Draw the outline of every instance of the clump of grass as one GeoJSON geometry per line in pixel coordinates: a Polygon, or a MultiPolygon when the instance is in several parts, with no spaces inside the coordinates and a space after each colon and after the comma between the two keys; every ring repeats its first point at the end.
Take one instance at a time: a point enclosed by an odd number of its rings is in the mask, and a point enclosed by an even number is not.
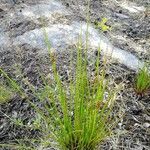
{"type": "Polygon", "coordinates": [[[0,84],[0,104],[7,102],[13,97],[13,92],[10,90],[11,89],[5,86],[1,83],[0,84]]]}
{"type": "Polygon", "coordinates": [[[136,77],[135,84],[135,89],[136,93],[142,95],[149,91],[150,91],[150,74],[148,68],[147,64],[146,66],[145,64],[144,67],[140,69],[136,77]]]}
{"type": "MultiPolygon", "coordinates": [[[[87,47],[84,49],[82,46],[82,41],[80,37],[77,49],[76,68],[75,77],[72,79],[67,87],[63,84],[58,73],[57,68],[56,57],[50,52],[51,48],[49,43],[47,34],[45,34],[45,42],[47,46],[50,53],[50,58],[51,58],[54,81],[52,84],[47,84],[43,77],[44,84],[43,88],[37,91],[34,88],[30,83],[26,82],[30,88],[34,96],[42,102],[43,108],[39,107],[27,98],[27,95],[22,93],[23,90],[15,83],[15,81],[8,77],[6,73],[1,70],[3,74],[10,82],[13,87],[18,90],[20,94],[25,95],[29,103],[34,107],[36,111],[38,116],[40,116],[40,121],[36,122],[36,126],[42,133],[43,137],[42,135],[36,142],[34,146],[37,150],[37,145],[43,148],[51,146],[63,150],[93,150],[103,141],[110,135],[115,124],[114,118],[112,116],[112,111],[117,93],[119,91],[115,87],[110,90],[108,82],[105,78],[105,64],[101,71],[99,67],[100,48],[98,51],[98,55],[96,61],[96,65],[95,78],[93,83],[91,80],[88,71],[87,47]]],[[[34,149],[33,147],[30,149],[34,149]]]]}

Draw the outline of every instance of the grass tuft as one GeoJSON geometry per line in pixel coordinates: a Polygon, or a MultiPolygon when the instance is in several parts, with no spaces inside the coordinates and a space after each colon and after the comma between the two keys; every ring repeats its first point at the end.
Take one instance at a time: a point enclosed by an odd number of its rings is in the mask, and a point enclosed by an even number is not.
{"type": "Polygon", "coordinates": [[[100,65],[99,61],[100,53],[100,48],[98,51],[98,55],[96,61],[95,78],[93,83],[88,71],[88,61],[87,46],[84,50],[82,43],[81,36],[78,43],[77,52],[76,64],[75,71],[76,69],[75,75],[67,87],[64,84],[61,79],[57,70],[57,61],[54,54],[51,53],[51,48],[49,43],[47,34],[45,32],[45,42],[47,46],[50,53],[50,58],[51,58],[54,81],[52,84],[47,84],[42,76],[44,83],[43,88],[36,91],[33,86],[29,82],[29,86],[33,95],[38,99],[39,99],[43,106],[42,108],[38,106],[28,99],[26,94],[23,94],[22,90],[23,91],[15,81],[8,77],[6,73],[2,69],[1,71],[4,76],[9,80],[12,86],[16,90],[22,95],[26,95],[25,96],[36,111],[40,119],[39,121],[35,121],[32,127],[36,126],[42,133],[42,135],[35,144],[32,144],[36,150],[38,146],[42,149],[50,146],[62,150],[95,150],[100,143],[110,136],[114,127],[115,123],[112,113],[112,111],[118,90],[116,87],[110,89],[109,85],[109,81],[105,80],[106,68],[106,64],[100,71],[99,67],[100,65]]]}
{"type": "Polygon", "coordinates": [[[136,93],[142,95],[149,91],[150,89],[150,76],[149,72],[148,67],[147,65],[144,65],[144,67],[140,69],[136,77],[135,85],[135,89],[136,93]]]}

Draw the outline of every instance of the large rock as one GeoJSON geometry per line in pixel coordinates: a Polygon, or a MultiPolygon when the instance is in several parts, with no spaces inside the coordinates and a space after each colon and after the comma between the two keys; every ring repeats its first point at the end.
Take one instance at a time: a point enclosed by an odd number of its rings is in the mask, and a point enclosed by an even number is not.
{"type": "Polygon", "coordinates": [[[44,32],[45,30],[49,38],[49,42],[54,49],[61,51],[65,49],[68,45],[72,45],[77,44],[78,40],[80,34],[82,34],[82,40],[84,44],[86,40],[87,30],[88,28],[88,36],[89,44],[90,48],[97,49],[100,47],[102,50],[103,55],[111,56],[115,60],[125,65],[129,68],[137,71],[139,66],[142,66],[142,62],[141,62],[132,54],[124,50],[114,47],[108,39],[103,34],[98,31],[91,25],[87,26],[86,22],[80,22],[74,19],[70,19],[74,14],[68,11],[66,7],[59,2],[52,0],[48,0],[46,1],[41,1],[32,5],[24,4],[22,9],[18,8],[14,9],[11,13],[6,15],[8,21],[12,22],[16,19],[18,19],[16,25],[12,26],[14,31],[6,30],[3,23],[0,29],[1,33],[0,38],[0,44],[1,50],[7,50],[7,47],[12,45],[29,44],[33,47],[37,47],[41,49],[40,53],[44,53],[47,52],[46,47],[44,40],[44,32]],[[25,26],[22,26],[22,30],[19,26],[20,24],[19,20],[22,21],[26,20],[34,22],[33,24],[41,24],[32,28],[28,28],[27,27],[28,31],[24,30],[25,26]],[[11,36],[11,32],[18,32],[18,27],[20,33],[15,36],[11,36]]]}

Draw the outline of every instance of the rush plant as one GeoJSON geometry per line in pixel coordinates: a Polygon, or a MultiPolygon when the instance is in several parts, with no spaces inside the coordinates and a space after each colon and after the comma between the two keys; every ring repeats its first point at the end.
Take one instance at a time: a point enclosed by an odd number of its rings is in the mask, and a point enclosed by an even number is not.
{"type": "MultiPolygon", "coordinates": [[[[45,35],[45,42],[47,45],[49,51],[52,64],[52,68],[53,72],[54,80],[53,84],[50,85],[45,82],[43,88],[36,91],[32,85],[28,84],[32,92],[36,98],[40,100],[40,102],[44,104],[42,109],[33,103],[27,98],[30,104],[36,109],[37,115],[39,119],[32,124],[33,129],[35,126],[42,132],[42,136],[33,144],[31,149],[37,149],[37,146],[43,148],[51,146],[63,150],[95,150],[98,145],[103,141],[110,135],[115,124],[115,122],[112,117],[112,109],[115,101],[116,95],[118,90],[114,87],[113,89],[108,88],[108,82],[105,78],[105,64],[101,71],[99,69],[99,64],[100,48],[98,54],[96,61],[96,69],[94,82],[91,82],[88,71],[87,48],[84,49],[82,46],[82,41],[80,37],[77,49],[76,68],[76,72],[74,78],[70,82],[68,86],[66,87],[61,80],[59,74],[57,70],[57,65],[55,56],[51,52],[50,43],[49,45],[47,33],[45,35]],[[107,92],[107,96],[105,95],[107,92]]],[[[9,80],[11,84],[24,98],[28,96],[21,91],[23,91],[15,82],[15,81],[8,77],[6,73],[1,69],[1,73],[9,80]]],[[[20,149],[17,145],[15,149],[20,149]]],[[[22,148],[22,146],[19,147],[22,148]]]]}
{"type": "MultiPolygon", "coordinates": [[[[38,90],[26,80],[26,83],[30,89],[32,95],[42,104],[42,108],[32,102],[32,101],[20,86],[13,80],[0,68],[0,71],[10,83],[14,90],[18,91],[21,96],[28,101],[35,110],[37,114],[37,118],[29,128],[35,128],[41,130],[41,136],[37,139],[32,140],[28,140],[27,145],[32,145],[26,147],[25,144],[26,139],[22,140],[18,142],[20,146],[13,144],[13,147],[17,149],[31,149],[29,150],[38,149],[43,149],[50,146],[62,150],[95,150],[100,143],[110,136],[114,127],[116,123],[112,114],[112,111],[118,90],[118,87],[109,88],[109,80],[105,79],[106,69],[106,65],[105,60],[100,71],[100,62],[100,48],[99,48],[97,57],[95,61],[96,62],[95,71],[95,78],[91,80],[88,70],[88,26],[87,24],[86,42],[85,47],[83,47],[82,34],[80,35],[79,40],[77,47],[76,57],[75,74],[70,80],[70,82],[66,84],[62,82],[57,69],[57,60],[55,55],[51,51],[51,46],[46,31],[44,31],[45,43],[48,49],[50,55],[51,63],[53,74],[54,82],[46,82],[45,78],[41,76],[44,84],[42,88],[38,89],[38,90]],[[29,144],[30,141],[33,144],[29,144]]],[[[9,146],[6,144],[0,144],[3,146],[9,146]]],[[[21,125],[24,127],[26,125],[21,125]]],[[[12,143],[10,146],[12,147],[12,143]]]]}

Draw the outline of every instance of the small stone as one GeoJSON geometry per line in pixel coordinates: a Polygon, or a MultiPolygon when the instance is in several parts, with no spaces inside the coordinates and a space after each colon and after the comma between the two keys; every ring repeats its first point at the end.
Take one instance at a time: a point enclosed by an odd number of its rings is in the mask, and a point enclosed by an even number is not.
{"type": "Polygon", "coordinates": [[[15,111],[13,111],[12,116],[12,118],[17,118],[18,117],[18,113],[15,111]]]}
{"type": "Polygon", "coordinates": [[[148,122],[144,123],[143,125],[145,128],[149,128],[150,127],[150,123],[146,123],[148,122]]]}
{"type": "Polygon", "coordinates": [[[119,129],[121,129],[122,125],[121,121],[119,124],[118,122],[119,129]]]}
{"type": "Polygon", "coordinates": [[[138,24],[136,24],[135,27],[137,28],[141,25],[138,24]]]}
{"type": "Polygon", "coordinates": [[[124,19],[128,19],[129,17],[129,16],[119,13],[115,13],[115,15],[117,18],[124,19]]]}
{"type": "Polygon", "coordinates": [[[145,116],[146,121],[150,121],[150,116],[146,115],[145,116]]]}

